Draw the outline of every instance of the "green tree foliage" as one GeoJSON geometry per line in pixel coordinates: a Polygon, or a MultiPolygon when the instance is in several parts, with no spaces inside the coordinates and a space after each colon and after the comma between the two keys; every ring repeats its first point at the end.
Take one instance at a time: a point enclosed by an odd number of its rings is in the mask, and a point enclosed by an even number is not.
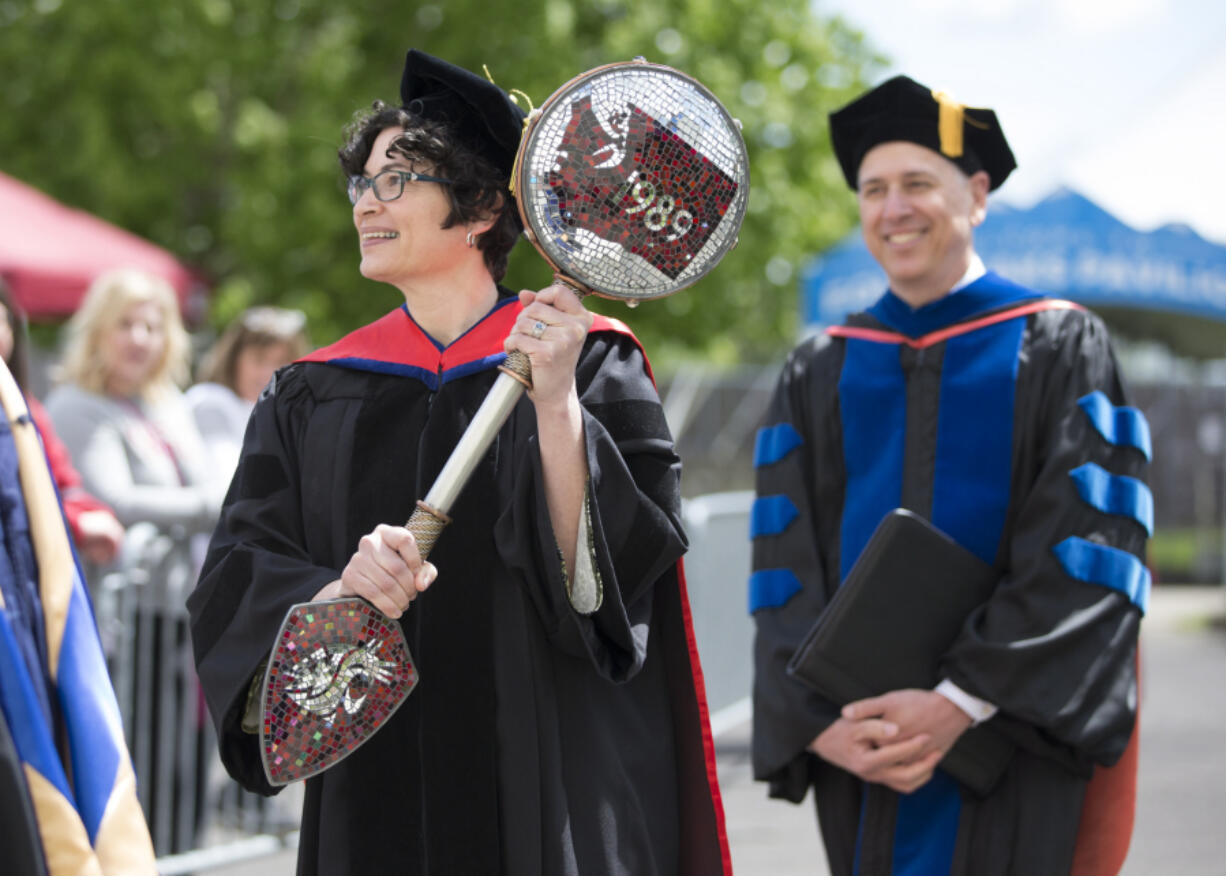
{"type": "MultiPolygon", "coordinates": [[[[847,25],[815,16],[808,0],[545,0],[531,3],[293,0],[0,0],[0,111],[0,169],[169,248],[194,267],[212,290],[209,320],[219,326],[253,302],[281,303],[306,310],[316,342],[328,342],[396,306],[399,294],[357,275],[358,250],[335,156],[344,125],[375,98],[396,100],[404,52],[414,45],[477,71],[485,64],[498,84],[526,92],[538,104],[570,77],[599,64],[642,56],[697,76],[742,121],[751,156],[751,201],[739,246],[718,269],[692,289],[629,313],[621,303],[601,302],[595,307],[629,320],[659,361],[684,357],[723,362],[768,358],[790,343],[795,331],[797,270],[803,259],[840,238],[854,223],[854,207],[830,152],[825,115],[871,80],[882,62],[847,25]]],[[[508,282],[517,287],[543,286],[550,276],[535,251],[524,243],[514,255],[508,282]]]]}

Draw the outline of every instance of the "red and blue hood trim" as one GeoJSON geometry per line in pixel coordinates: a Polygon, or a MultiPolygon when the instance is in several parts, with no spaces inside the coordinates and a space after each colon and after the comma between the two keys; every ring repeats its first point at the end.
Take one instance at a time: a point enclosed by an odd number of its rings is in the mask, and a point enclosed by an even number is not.
{"type": "MultiPolygon", "coordinates": [[[[453,380],[498,367],[507,358],[503,345],[523,307],[516,296],[503,297],[484,318],[445,348],[421,329],[404,304],[372,323],[358,329],[334,343],[309,354],[298,361],[325,363],[349,369],[403,376],[418,380],[434,391],[453,380]]],[[[590,332],[616,331],[639,343],[629,328],[619,320],[596,315],[590,332]]]]}

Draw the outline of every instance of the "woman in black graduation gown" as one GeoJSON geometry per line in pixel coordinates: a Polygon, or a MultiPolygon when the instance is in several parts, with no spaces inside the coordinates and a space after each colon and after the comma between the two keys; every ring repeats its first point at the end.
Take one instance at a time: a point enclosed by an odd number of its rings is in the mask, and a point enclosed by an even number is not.
{"type": "Polygon", "coordinates": [[[286,611],[293,603],[357,595],[399,620],[422,675],[414,693],[369,743],[307,784],[299,857],[299,873],[518,874],[711,874],[730,868],[701,689],[678,562],[686,544],[679,520],[679,465],[643,353],[627,329],[591,316],[562,285],[516,296],[498,284],[521,228],[507,186],[523,115],[499,88],[468,72],[413,50],[407,60],[399,108],[379,103],[355,124],[340,156],[349,184],[364,277],[392,284],[403,293],[404,307],[278,373],[255,409],[235,478],[190,608],[197,663],[228,771],[250,789],[272,793],[261,769],[248,698],[286,611]],[[451,510],[452,524],[424,563],[404,522],[433,481],[498,374],[504,351],[517,348],[531,358],[534,388],[518,403],[451,510]]]}

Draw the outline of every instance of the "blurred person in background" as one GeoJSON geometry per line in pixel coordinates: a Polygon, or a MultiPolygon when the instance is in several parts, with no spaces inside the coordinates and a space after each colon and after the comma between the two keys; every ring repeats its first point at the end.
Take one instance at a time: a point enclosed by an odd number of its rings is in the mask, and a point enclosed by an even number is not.
{"type": "Polygon", "coordinates": [[[255,403],[277,369],[302,357],[308,350],[304,315],[302,311],[262,306],[250,308],[229,324],[202,360],[198,373],[198,382],[187,390],[186,397],[217,472],[234,472],[248,420],[255,403]]]}
{"type": "Polygon", "coordinates": [[[6,284],[0,279],[0,354],[25,396],[30,414],[41,436],[54,481],[60,495],[67,520],[76,545],[82,557],[90,563],[99,566],[111,563],[117,555],[123,540],[124,528],[109,507],[86,490],[67,450],[56,434],[45,408],[27,389],[29,374],[27,323],[24,312],[19,308],[6,284]]]}
{"type": "Polygon", "coordinates": [[[110,506],[125,526],[147,521],[165,530],[176,526],[189,533],[208,531],[216,519],[225,485],[212,473],[205,447],[179,386],[188,373],[189,340],[180,318],[176,296],[167,281],[135,270],[118,270],[100,276],[91,287],[75,315],[68,321],[64,355],[56,377],[59,383],[48,396],[45,407],[81,474],[86,488],[110,506]]]}
{"type": "MultiPolygon", "coordinates": [[[[198,382],[188,389],[185,395],[218,476],[230,477],[236,468],[249,419],[255,403],[278,369],[302,357],[308,350],[305,314],[299,310],[268,306],[256,306],[248,309],[229,323],[202,359],[197,374],[198,382]]],[[[221,787],[223,809],[239,808],[247,818],[253,814],[267,827],[297,826],[296,796],[291,795],[282,806],[270,806],[271,800],[261,795],[242,793],[238,784],[230,783],[221,787]]]]}
{"type": "Polygon", "coordinates": [[[215,472],[179,385],[187,377],[189,344],[173,289],[164,279],[127,268],[98,276],[70,321],[56,386],[47,398],[47,411],[80,471],[86,488],[110,505],[128,530],[121,566],[117,616],[124,627],[112,663],[112,672],[129,676],[132,699],[120,705],[133,731],[133,751],[138,777],[148,791],[147,813],[158,854],[192,848],[203,807],[205,750],[203,712],[192,667],[184,601],[198,566],[191,545],[193,535],[207,532],[214,525],[229,472],[215,472]],[[194,807],[192,817],[180,816],[182,806],[194,807]]]}

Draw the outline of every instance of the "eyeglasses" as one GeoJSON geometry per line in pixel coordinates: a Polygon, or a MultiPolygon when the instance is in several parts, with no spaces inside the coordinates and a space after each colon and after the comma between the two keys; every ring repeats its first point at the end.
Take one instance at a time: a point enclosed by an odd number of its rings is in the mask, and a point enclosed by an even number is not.
{"type": "Polygon", "coordinates": [[[349,176],[347,190],[350,201],[355,205],[367,189],[373,190],[375,197],[381,201],[394,201],[402,195],[406,181],[414,182],[418,181],[451,184],[451,180],[440,177],[398,170],[386,170],[370,178],[359,175],[349,176]]]}

